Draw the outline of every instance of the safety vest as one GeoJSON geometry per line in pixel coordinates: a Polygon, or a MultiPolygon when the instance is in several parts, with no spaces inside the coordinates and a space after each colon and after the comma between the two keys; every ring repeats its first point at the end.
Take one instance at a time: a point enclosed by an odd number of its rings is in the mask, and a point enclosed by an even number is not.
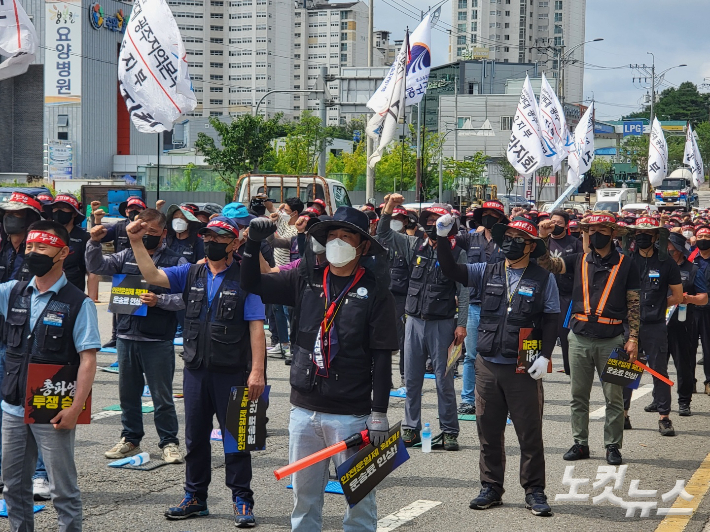
{"type": "Polygon", "coordinates": [[[2,394],[6,402],[13,405],[21,405],[24,399],[29,363],[67,365],[79,365],[80,358],[73,340],[73,335],[76,319],[87,296],[69,282],[57,293],[53,295],[38,318],[33,329],[30,328],[31,303],[31,291],[28,287],[29,282],[18,282],[12,289],[8,302],[8,311],[5,324],[7,346],[4,379],[2,385],[2,394]]]}
{"type": "MultiPolygon", "coordinates": [[[[593,280],[596,269],[592,262],[590,275],[590,264],[587,260],[589,254],[585,253],[582,257],[581,262],[581,285],[583,312],[578,312],[578,306],[577,295],[575,292],[574,317],[578,321],[599,323],[609,325],[621,325],[623,320],[619,317],[611,316],[607,306],[612,289],[622,264],[625,258],[624,255],[619,255],[619,261],[611,268],[603,290],[597,299],[597,293],[590,293],[591,289],[590,285],[593,280]]],[[[577,288],[577,280],[575,277],[575,288],[577,288]]],[[[624,290],[624,301],[626,295],[624,290]]]]}
{"type": "Polygon", "coordinates": [[[406,295],[408,290],[409,278],[409,267],[404,257],[396,251],[390,249],[389,253],[390,273],[390,290],[393,294],[406,295]]]}
{"type": "MultiPolygon", "coordinates": [[[[466,246],[467,262],[470,264],[482,263],[495,264],[505,260],[505,256],[499,246],[495,246],[489,259],[486,255],[486,248],[488,244],[484,233],[473,232],[464,236],[465,241],[467,241],[466,246]]],[[[478,285],[469,287],[469,304],[480,304],[482,296],[478,291],[478,285]]]]}
{"type": "Polygon", "coordinates": [[[130,244],[127,233],[126,228],[129,223],[132,223],[127,219],[121,220],[114,225],[114,252],[117,253],[125,249],[130,248],[130,244]]]}

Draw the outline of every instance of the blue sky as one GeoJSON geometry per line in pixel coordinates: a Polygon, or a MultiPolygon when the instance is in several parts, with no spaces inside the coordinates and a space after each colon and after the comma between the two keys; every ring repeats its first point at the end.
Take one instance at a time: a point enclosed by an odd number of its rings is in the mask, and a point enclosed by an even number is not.
{"type": "MultiPolygon", "coordinates": [[[[603,42],[586,45],[585,63],[602,68],[588,66],[585,70],[584,99],[596,99],[597,119],[613,119],[638,109],[648,85],[633,84],[632,78],[639,76],[638,72],[629,68],[629,64],[651,64],[652,58],[647,52],[655,53],[657,74],[669,67],[685,63],[688,67],[673,69],[667,74],[661,90],[688,80],[700,85],[705,77],[710,78],[710,35],[706,25],[710,19],[710,2],[706,0],[686,0],[671,2],[667,0],[587,0],[586,39],[604,38],[603,42]],[[624,67],[611,69],[607,67],[624,67]]],[[[411,32],[418,23],[418,10],[427,10],[434,2],[419,0],[374,0],[375,17],[374,28],[393,31],[393,39],[402,37],[408,25],[411,32]]],[[[448,32],[451,26],[451,0],[443,4],[441,20],[432,36],[433,66],[448,62],[448,32]]]]}

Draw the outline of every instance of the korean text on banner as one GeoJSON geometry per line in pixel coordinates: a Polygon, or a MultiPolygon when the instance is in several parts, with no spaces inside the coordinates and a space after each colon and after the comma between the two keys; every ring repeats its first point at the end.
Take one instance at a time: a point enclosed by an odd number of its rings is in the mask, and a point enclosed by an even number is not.
{"type": "Polygon", "coordinates": [[[513,124],[511,137],[507,149],[507,158],[516,171],[525,176],[529,176],[543,165],[543,150],[538,115],[537,102],[529,78],[526,76],[513,124]]]}
{"type": "Polygon", "coordinates": [[[559,171],[562,161],[568,156],[571,140],[562,106],[543,73],[539,105],[539,121],[544,155],[546,161],[542,166],[552,166],[554,172],[559,171]]]}
{"type": "Polygon", "coordinates": [[[648,173],[650,184],[654,187],[659,186],[667,175],[668,165],[668,146],[660,123],[654,116],[651,132],[649,144],[648,173]]]}
{"type": "Polygon", "coordinates": [[[144,133],[156,133],[171,130],[173,122],[183,114],[192,112],[197,104],[188,72],[187,56],[177,24],[165,0],[136,0],[122,43],[118,63],[118,76],[120,89],[133,123],[138,130],[144,133]]]}
{"type": "Polygon", "coordinates": [[[45,104],[54,105],[81,104],[82,62],[82,26],[84,18],[80,0],[71,0],[62,2],[46,2],[45,45],[45,67],[44,71],[45,89],[45,104]]]}
{"type": "Polygon", "coordinates": [[[419,103],[422,99],[427,89],[431,65],[431,14],[427,14],[414,31],[411,36],[410,41],[411,45],[409,61],[407,65],[406,86],[406,93],[407,105],[411,105],[419,103]]]}
{"type": "Polygon", "coordinates": [[[0,4],[0,56],[7,57],[0,65],[0,81],[25,73],[30,65],[34,60],[38,41],[35,29],[29,17],[18,0],[2,0],[0,4]]]}
{"type": "Polygon", "coordinates": [[[698,188],[704,181],[704,172],[703,163],[694,133],[690,124],[688,124],[683,162],[690,167],[692,172],[694,185],[698,188]]]}

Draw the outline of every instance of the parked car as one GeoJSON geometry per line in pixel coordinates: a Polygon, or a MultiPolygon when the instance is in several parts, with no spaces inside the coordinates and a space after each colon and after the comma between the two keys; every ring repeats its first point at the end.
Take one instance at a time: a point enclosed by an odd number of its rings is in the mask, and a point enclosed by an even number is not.
{"type": "Polygon", "coordinates": [[[535,202],[532,200],[528,200],[524,197],[520,195],[512,194],[499,194],[498,198],[503,204],[508,212],[509,212],[515,207],[531,208],[535,206],[535,202]]]}

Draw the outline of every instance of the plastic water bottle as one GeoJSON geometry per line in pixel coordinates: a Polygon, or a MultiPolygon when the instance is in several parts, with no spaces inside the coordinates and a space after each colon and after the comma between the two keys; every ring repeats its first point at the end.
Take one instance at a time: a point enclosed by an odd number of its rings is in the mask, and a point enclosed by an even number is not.
{"type": "Polygon", "coordinates": [[[429,423],[425,423],[422,433],[421,438],[422,436],[422,452],[427,453],[431,453],[431,446],[432,440],[431,431],[429,423]]]}
{"type": "Polygon", "coordinates": [[[148,452],[143,452],[131,457],[130,458],[130,464],[136,466],[145,464],[149,462],[150,460],[150,456],[148,452]]]}
{"type": "Polygon", "coordinates": [[[678,322],[682,322],[686,321],[687,313],[687,304],[682,304],[682,303],[678,305],[678,322]]]}

